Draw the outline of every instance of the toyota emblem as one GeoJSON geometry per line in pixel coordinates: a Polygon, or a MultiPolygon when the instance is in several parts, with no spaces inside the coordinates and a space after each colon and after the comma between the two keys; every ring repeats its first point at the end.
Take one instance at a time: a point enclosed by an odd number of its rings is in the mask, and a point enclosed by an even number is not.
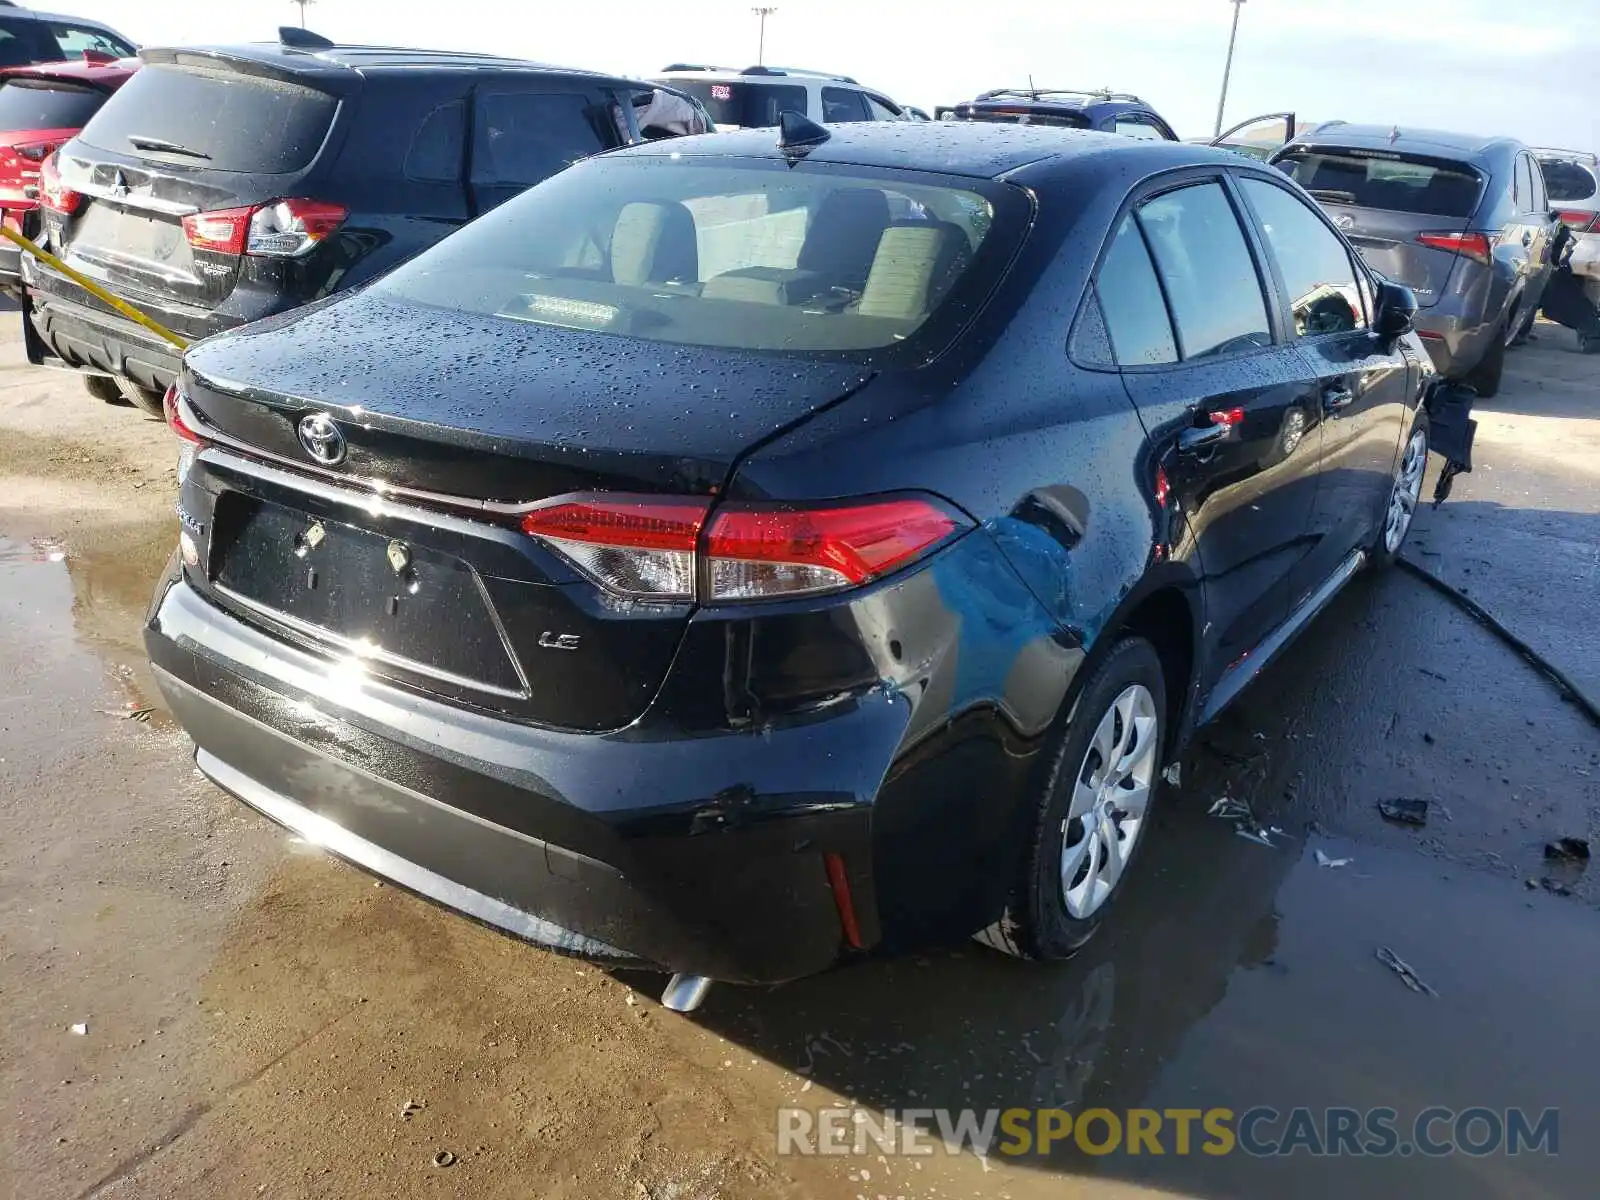
{"type": "Polygon", "coordinates": [[[330,466],[340,463],[346,455],[346,443],[341,431],[326,413],[311,413],[302,418],[298,426],[298,438],[303,448],[310,457],[319,463],[330,466]]]}

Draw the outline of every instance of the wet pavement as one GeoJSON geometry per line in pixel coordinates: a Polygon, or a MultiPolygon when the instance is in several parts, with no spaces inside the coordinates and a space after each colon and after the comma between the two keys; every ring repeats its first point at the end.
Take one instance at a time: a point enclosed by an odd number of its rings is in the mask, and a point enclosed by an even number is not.
{"type": "MultiPolygon", "coordinates": [[[[1194,749],[1112,926],[1075,961],[1046,969],[966,945],[855,967],[773,990],[718,988],[691,1020],[655,1006],[656,977],[609,974],[517,945],[296,845],[195,777],[184,738],[152,703],[137,649],[138,618],[172,535],[161,477],[168,450],[142,421],[0,365],[0,421],[34,438],[46,400],[81,423],[62,448],[0,456],[0,995],[0,1197],[412,1196],[689,1197],[1067,1196],[1590,1197],[1600,1160],[1588,1130],[1600,1113],[1600,875],[1544,861],[1544,843],[1563,834],[1600,840],[1600,732],[1527,664],[1437,593],[1401,572],[1357,580],[1194,749]],[[1068,1139],[1044,1156],[779,1157],[774,1136],[779,1107],[1111,1109],[1396,1108],[1402,1135],[1423,1108],[1559,1110],[1559,1154],[1341,1157],[1174,1154],[1087,1154],[1068,1139]],[[1208,809],[1222,795],[1248,806],[1273,845],[1248,841],[1208,809]],[[1402,796],[1431,802],[1423,828],[1386,823],[1376,804],[1402,796]],[[1376,957],[1388,946],[1436,995],[1413,991],[1376,957]]],[[[1484,413],[1477,471],[1419,525],[1411,556],[1472,594],[1575,677],[1599,679],[1597,550],[1600,381],[1550,331],[1513,359],[1506,393],[1484,413]]]]}

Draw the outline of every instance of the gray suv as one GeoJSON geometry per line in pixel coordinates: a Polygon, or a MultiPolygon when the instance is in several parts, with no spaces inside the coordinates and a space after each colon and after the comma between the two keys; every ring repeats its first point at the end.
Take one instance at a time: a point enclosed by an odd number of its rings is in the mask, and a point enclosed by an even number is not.
{"type": "Polygon", "coordinates": [[[1531,325],[1552,269],[1551,255],[1558,218],[1551,211],[1541,170],[1525,146],[1513,139],[1333,122],[1296,137],[1271,160],[1309,191],[1375,270],[1414,291],[1419,305],[1415,324],[1442,376],[1469,384],[1486,398],[1498,391],[1507,348],[1523,337],[1531,325]]]}

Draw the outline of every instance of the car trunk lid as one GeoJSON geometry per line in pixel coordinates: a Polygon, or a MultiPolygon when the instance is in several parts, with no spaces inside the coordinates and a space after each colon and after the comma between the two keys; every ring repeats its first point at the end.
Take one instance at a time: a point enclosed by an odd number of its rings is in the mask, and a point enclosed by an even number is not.
{"type": "Polygon", "coordinates": [[[1464,250],[1459,236],[1469,233],[1484,182],[1476,169],[1458,160],[1386,150],[1313,145],[1292,147],[1275,162],[1299,182],[1325,209],[1371,267],[1386,277],[1414,290],[1420,307],[1432,307],[1445,295],[1464,250]]]}
{"type": "Polygon", "coordinates": [[[520,511],[557,496],[598,491],[708,497],[721,492],[744,451],[859,388],[868,375],[860,366],[636,342],[622,359],[615,338],[397,304],[366,292],[225,335],[190,351],[184,385],[197,426],[217,447],[201,459],[214,482],[208,560],[197,583],[234,611],[285,636],[359,659],[370,671],[427,692],[554,726],[592,731],[620,728],[638,717],[664,678],[692,606],[625,599],[600,588],[551,546],[521,532],[520,511]],[[329,417],[345,451],[335,462],[318,462],[299,433],[303,420],[329,417]],[[272,381],[270,388],[239,384],[243,378],[272,381]]]}

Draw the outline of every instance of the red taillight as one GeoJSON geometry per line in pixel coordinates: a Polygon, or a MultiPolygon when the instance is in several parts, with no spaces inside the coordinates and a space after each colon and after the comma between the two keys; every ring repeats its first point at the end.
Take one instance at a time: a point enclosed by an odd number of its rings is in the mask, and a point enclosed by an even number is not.
{"type": "Polygon", "coordinates": [[[193,445],[200,445],[203,439],[184,421],[179,402],[180,393],[177,384],[172,384],[164,394],[163,405],[165,420],[172,432],[182,440],[193,445]]]}
{"type": "Polygon", "coordinates": [[[1234,407],[1224,410],[1216,410],[1209,413],[1209,420],[1211,424],[1231,429],[1243,424],[1245,417],[1245,409],[1241,407],[1234,407]]]}
{"type": "Polygon", "coordinates": [[[836,506],[808,508],[724,506],[713,519],[706,538],[710,600],[738,600],[833,591],[869,582],[912,560],[952,535],[962,524],[946,509],[922,498],[897,497],[836,506]]]}
{"type": "Polygon", "coordinates": [[[1154,496],[1157,504],[1162,507],[1166,507],[1171,491],[1171,487],[1169,478],[1163,467],[1158,466],[1155,477],[1154,496]]]}
{"type": "Polygon", "coordinates": [[[596,582],[619,594],[672,601],[692,599],[695,593],[695,547],[711,501],[707,499],[592,494],[567,497],[554,504],[531,511],[521,519],[522,530],[550,545],[596,582]]]}
{"type": "Polygon", "coordinates": [[[1418,234],[1416,240],[1423,245],[1464,255],[1486,265],[1491,261],[1491,247],[1487,235],[1475,232],[1441,231],[1437,232],[1425,232],[1418,234]]]}
{"type": "Polygon", "coordinates": [[[282,199],[258,207],[215,210],[191,214],[182,219],[185,235],[191,247],[236,256],[243,254],[261,257],[293,258],[306,253],[339,228],[349,213],[343,206],[305,199],[282,199]]]}
{"type": "Polygon", "coordinates": [[[1584,233],[1592,230],[1600,231],[1600,212],[1590,212],[1582,210],[1561,210],[1557,213],[1561,221],[1565,224],[1575,233],[1584,233]]]}
{"type": "Polygon", "coordinates": [[[182,218],[182,224],[187,241],[192,248],[239,256],[244,250],[247,231],[253,210],[247,207],[190,214],[182,218]]]}
{"type": "Polygon", "coordinates": [[[50,154],[43,159],[40,169],[40,196],[45,207],[68,216],[75,214],[82,205],[83,195],[62,184],[59,173],[55,154],[50,154]]]}
{"type": "Polygon", "coordinates": [[[567,497],[523,515],[522,530],[548,544],[596,582],[621,595],[670,601],[742,601],[830,592],[866,583],[912,561],[968,524],[932,500],[903,496],[816,507],[724,505],[701,536],[711,504],[710,499],[591,494],[567,497]]]}

